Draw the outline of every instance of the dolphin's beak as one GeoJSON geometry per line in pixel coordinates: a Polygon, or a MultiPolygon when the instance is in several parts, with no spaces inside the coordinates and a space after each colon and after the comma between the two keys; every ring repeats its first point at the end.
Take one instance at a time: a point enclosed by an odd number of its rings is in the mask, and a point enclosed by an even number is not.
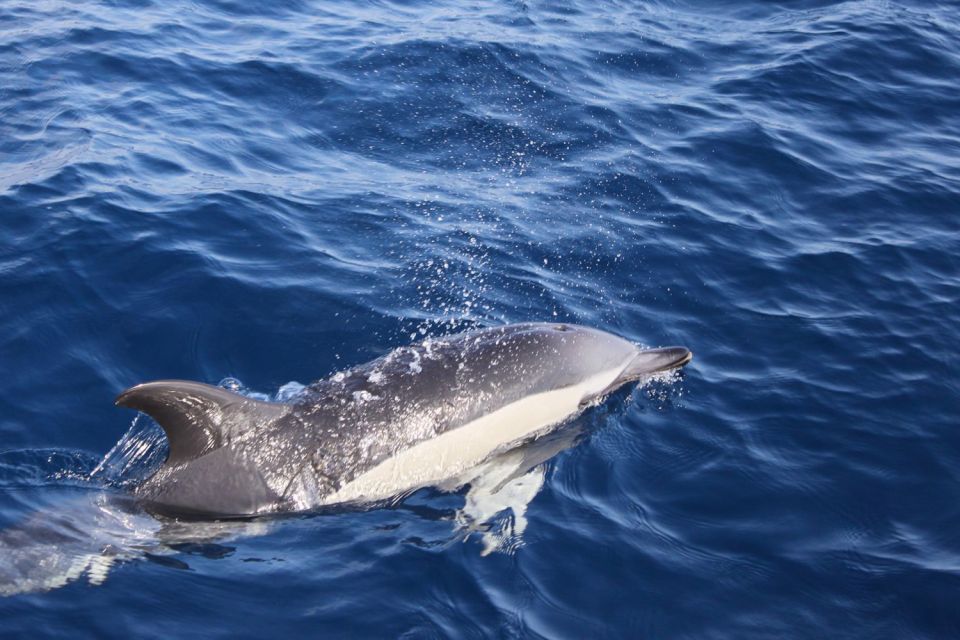
{"type": "Polygon", "coordinates": [[[682,367],[691,361],[693,356],[692,352],[684,347],[663,347],[665,348],[649,349],[640,351],[628,367],[627,373],[632,377],[642,377],[682,367]]]}

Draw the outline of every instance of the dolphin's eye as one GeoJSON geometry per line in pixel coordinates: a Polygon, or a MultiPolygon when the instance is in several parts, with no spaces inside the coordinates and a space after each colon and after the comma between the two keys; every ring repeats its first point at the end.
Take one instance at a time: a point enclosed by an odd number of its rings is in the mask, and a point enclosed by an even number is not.
{"type": "Polygon", "coordinates": [[[554,326],[554,330],[562,332],[566,332],[570,331],[570,327],[566,325],[560,324],[561,325],[556,325],[554,326]]]}

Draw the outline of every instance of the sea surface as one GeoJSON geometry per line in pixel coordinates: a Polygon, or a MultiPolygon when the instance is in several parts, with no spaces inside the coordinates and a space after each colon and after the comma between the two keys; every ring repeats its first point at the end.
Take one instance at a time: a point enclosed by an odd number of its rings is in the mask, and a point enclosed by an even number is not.
{"type": "Polygon", "coordinates": [[[0,589],[2,637],[777,638],[960,638],[960,6],[953,2],[819,1],[488,1],[4,0],[0,5],[0,589]],[[619,393],[531,448],[538,465],[520,470],[513,459],[494,460],[460,488],[424,489],[391,506],[232,523],[161,523],[128,499],[129,489],[166,454],[158,427],[112,404],[121,389],[154,378],[191,378],[272,399],[418,339],[517,321],[564,321],[599,327],[649,346],[684,344],[696,355],[682,375],[619,393]]]}

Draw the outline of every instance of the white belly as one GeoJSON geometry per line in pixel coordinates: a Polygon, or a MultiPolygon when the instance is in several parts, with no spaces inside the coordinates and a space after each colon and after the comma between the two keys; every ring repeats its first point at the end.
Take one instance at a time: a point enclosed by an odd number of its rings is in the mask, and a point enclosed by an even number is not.
{"type": "Polygon", "coordinates": [[[495,452],[546,430],[579,412],[583,400],[600,393],[613,383],[632,359],[633,355],[619,366],[591,377],[578,384],[528,396],[466,424],[404,450],[365,472],[323,500],[321,504],[332,504],[357,501],[375,501],[391,497],[413,489],[436,484],[480,464],[495,452]]]}

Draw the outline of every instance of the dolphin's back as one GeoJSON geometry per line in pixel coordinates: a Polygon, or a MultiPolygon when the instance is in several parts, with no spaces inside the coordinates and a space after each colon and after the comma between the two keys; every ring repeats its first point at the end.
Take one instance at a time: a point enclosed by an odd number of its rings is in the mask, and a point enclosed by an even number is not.
{"type": "MultiPolygon", "coordinates": [[[[286,419],[314,427],[314,446],[304,443],[304,448],[313,450],[309,469],[303,468],[297,478],[291,478],[289,497],[296,502],[303,502],[302,496],[339,496],[334,500],[370,498],[375,496],[340,492],[353,481],[386,462],[423,443],[430,441],[515,405],[522,413],[522,403],[534,404],[545,399],[544,394],[577,387],[600,375],[597,391],[604,389],[624,370],[638,350],[633,344],[606,333],[570,325],[523,324],[477,331],[397,349],[386,356],[311,385],[286,419]]],[[[517,440],[532,435],[525,425],[517,425],[517,440]]],[[[496,449],[516,442],[495,441],[496,449]]],[[[485,432],[470,434],[474,441],[483,438],[485,432]]],[[[392,494],[392,487],[384,486],[378,493],[392,494]]],[[[295,431],[310,432],[308,427],[292,427],[295,431]]],[[[584,398],[577,396],[574,407],[584,398]]],[[[439,466],[448,467],[449,459],[439,466]]]]}
{"type": "Polygon", "coordinates": [[[575,414],[585,404],[631,380],[687,363],[691,354],[684,348],[641,350],[628,341],[602,331],[566,324],[517,324],[446,337],[395,350],[381,358],[310,385],[294,404],[263,403],[202,383],[166,380],[138,385],[119,395],[117,403],[147,412],[163,427],[170,441],[170,456],[162,468],[137,489],[138,498],[165,508],[209,514],[236,515],[311,508],[326,504],[384,499],[455,476],[501,450],[538,435],[575,414]]]}

